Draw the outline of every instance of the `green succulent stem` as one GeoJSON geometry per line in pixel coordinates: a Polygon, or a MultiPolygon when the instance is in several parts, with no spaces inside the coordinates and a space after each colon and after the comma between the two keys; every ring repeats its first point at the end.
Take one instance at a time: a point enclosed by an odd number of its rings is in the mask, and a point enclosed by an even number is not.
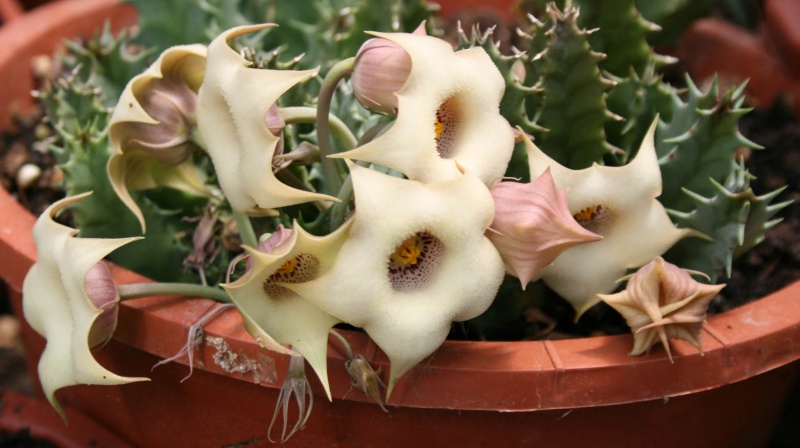
{"type": "MultiPolygon", "coordinates": [[[[314,123],[317,119],[317,109],[310,107],[287,107],[279,109],[280,116],[286,124],[301,123],[314,123]]],[[[355,148],[358,142],[356,138],[342,120],[333,114],[329,114],[327,122],[334,137],[341,142],[344,147],[349,150],[355,148]]]]}
{"type": "Polygon", "coordinates": [[[238,227],[241,239],[243,244],[256,248],[258,245],[258,241],[250,219],[243,213],[234,210],[232,213],[238,227]]]}
{"type": "Polygon", "coordinates": [[[222,303],[231,303],[231,299],[225,291],[219,288],[194,284],[180,283],[137,283],[131,284],[117,285],[117,291],[122,301],[146,297],[159,296],[175,296],[175,295],[210,299],[222,303]]]}
{"type": "Polygon", "coordinates": [[[344,78],[352,73],[355,61],[354,57],[343,60],[335,64],[329,71],[323,80],[318,99],[318,103],[316,112],[317,134],[321,160],[324,174],[329,186],[331,194],[337,195],[342,185],[336,166],[336,161],[328,157],[332,152],[330,140],[330,125],[329,118],[332,98],[339,82],[344,78]]]}

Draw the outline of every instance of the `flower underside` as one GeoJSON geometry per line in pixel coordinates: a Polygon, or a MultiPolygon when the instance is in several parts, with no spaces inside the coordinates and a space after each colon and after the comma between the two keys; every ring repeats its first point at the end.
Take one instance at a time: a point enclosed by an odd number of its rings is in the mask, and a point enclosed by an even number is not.
{"type": "Polygon", "coordinates": [[[429,232],[421,231],[409,237],[396,247],[394,251],[390,256],[388,262],[388,272],[391,285],[395,291],[412,291],[422,289],[431,281],[437,271],[444,253],[444,243],[429,232]]]}
{"type": "Polygon", "coordinates": [[[436,111],[435,130],[435,135],[436,149],[439,156],[445,159],[452,159],[456,157],[457,137],[461,132],[462,120],[456,97],[450,97],[443,102],[436,111]]]}

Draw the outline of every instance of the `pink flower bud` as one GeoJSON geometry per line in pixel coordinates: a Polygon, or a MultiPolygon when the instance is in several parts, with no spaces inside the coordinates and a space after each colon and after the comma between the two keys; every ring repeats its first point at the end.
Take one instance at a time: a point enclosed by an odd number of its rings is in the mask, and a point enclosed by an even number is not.
{"type": "MultiPolygon", "coordinates": [[[[273,253],[282,245],[290,240],[293,233],[293,229],[286,229],[283,225],[279,225],[275,232],[273,233],[265,240],[258,245],[257,250],[266,253],[273,253]]],[[[248,270],[252,269],[252,260],[248,259],[246,263],[246,269],[248,270]]]]}
{"type": "Polygon", "coordinates": [[[129,148],[134,148],[147,152],[150,157],[171,165],[176,165],[186,160],[192,152],[194,148],[190,140],[190,135],[196,122],[196,106],[197,94],[188,86],[182,83],[166,79],[155,82],[140,101],[143,108],[152,119],[157,120],[158,124],[138,123],[131,123],[129,133],[133,137],[128,141],[129,148]]]}
{"type": "MultiPolygon", "coordinates": [[[[368,108],[385,112],[393,115],[397,113],[398,101],[395,93],[403,87],[410,73],[412,62],[408,53],[396,43],[382,38],[373,38],[368,40],[362,45],[357,54],[353,73],[351,77],[355,95],[361,104],[368,108]]],[[[412,34],[426,35],[424,22],[412,34]]]]}
{"type": "Polygon", "coordinates": [[[551,264],[560,253],[573,246],[603,238],[585,229],[578,224],[570,213],[567,204],[567,191],[563,190],[559,192],[556,188],[549,169],[531,183],[501,182],[490,189],[495,202],[495,216],[487,235],[498,250],[511,273],[519,277],[523,288],[535,277],[539,270],[551,264]]]}
{"type": "Polygon", "coordinates": [[[102,311],[102,314],[96,318],[90,330],[88,343],[90,347],[95,347],[104,343],[110,339],[117,325],[118,311],[118,306],[120,299],[113,281],[110,270],[106,264],[101,261],[91,267],[84,279],[84,288],[92,304],[102,311]]]}

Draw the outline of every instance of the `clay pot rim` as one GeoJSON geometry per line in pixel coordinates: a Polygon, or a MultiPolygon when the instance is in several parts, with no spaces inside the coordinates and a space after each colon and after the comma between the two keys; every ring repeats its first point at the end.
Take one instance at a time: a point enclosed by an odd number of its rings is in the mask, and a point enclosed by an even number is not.
{"type": "MultiPolygon", "coordinates": [[[[671,364],[663,348],[657,347],[648,355],[634,358],[627,355],[632,345],[630,334],[554,341],[490,342],[446,341],[436,353],[404,376],[396,386],[389,404],[425,408],[456,408],[466,410],[524,411],[575,408],[629,403],[661,399],[707,390],[746,379],[800,359],[800,346],[792,342],[800,339],[800,280],[779,291],[742,307],[709,318],[703,330],[704,357],[684,341],[673,341],[672,348],[675,363],[671,364]]],[[[274,388],[280,388],[283,373],[288,365],[287,357],[260,349],[246,332],[237,313],[228,310],[205,327],[207,344],[199,349],[194,367],[274,388]],[[218,360],[221,354],[249,359],[265,369],[244,373],[232,370],[218,360]],[[227,350],[209,344],[213,340],[226,342],[227,350]]],[[[148,298],[124,303],[115,339],[161,358],[171,357],[183,347],[189,325],[216,304],[206,299],[148,298]],[[142,338],[153,333],[158,337],[142,338]]],[[[23,277],[37,256],[30,231],[35,219],[4,190],[0,194],[0,267],[2,276],[15,291],[21,290],[23,277]]],[[[345,359],[335,340],[329,347],[328,365],[333,399],[370,401],[361,394],[353,391],[342,365],[345,359]]],[[[365,334],[343,330],[355,353],[363,354],[375,367],[388,372],[388,359],[365,334]]],[[[16,30],[22,29],[52,11],[59,11],[58,21],[69,22],[70,4],[87,3],[83,0],[64,0],[46,5],[12,23],[16,30]]],[[[121,284],[145,280],[140,275],[115,267],[115,279],[121,284]]],[[[120,7],[113,0],[92,0],[91,7],[99,11],[120,7]]],[[[322,395],[321,386],[312,379],[316,394],[322,395]]],[[[5,37],[11,26],[0,29],[0,37],[5,37]]]]}

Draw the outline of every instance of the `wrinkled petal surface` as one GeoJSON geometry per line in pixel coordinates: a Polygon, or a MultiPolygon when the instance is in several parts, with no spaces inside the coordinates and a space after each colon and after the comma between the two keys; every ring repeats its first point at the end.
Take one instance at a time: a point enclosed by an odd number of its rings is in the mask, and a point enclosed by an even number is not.
{"type": "Polygon", "coordinates": [[[494,207],[490,192],[477,177],[467,175],[448,181],[428,184],[397,178],[350,164],[357,205],[349,238],[345,241],[333,267],[319,279],[306,283],[284,285],[346,323],[363,328],[390,358],[391,366],[387,397],[398,378],[437,349],[446,338],[452,322],[470,319],[484,312],[493,300],[504,275],[503,262],[498,252],[484,234],[492,219],[494,207]]]}
{"type": "Polygon", "coordinates": [[[33,329],[48,341],[38,364],[38,374],[46,397],[63,418],[64,414],[55,397],[55,392],[63,387],[80,384],[111,385],[143,381],[148,378],[123,377],[107,370],[96,361],[90,351],[89,338],[95,320],[102,314],[102,310],[93,304],[85,290],[85,279],[89,270],[113,250],[140,238],[104,239],[74,238],[76,231],[52,220],[60,210],[88,195],[84,194],[63,199],[50,206],[36,222],[33,232],[38,251],[38,259],[27,274],[23,286],[23,310],[26,319],[33,329]]]}
{"type": "Polygon", "coordinates": [[[629,164],[619,167],[594,165],[583,170],[570,170],[551,159],[525,137],[532,178],[536,178],[549,168],[558,189],[568,189],[568,203],[570,212],[586,229],[603,237],[601,241],[569,248],[556,258],[552,265],[541,270],[540,274],[545,283],[572,304],[578,316],[600,301],[598,294],[608,294],[616,288],[616,280],[624,276],[627,269],[639,267],[662,254],[680,239],[689,236],[697,236],[695,231],[675,228],[663,206],[656,199],[661,193],[661,173],[656,156],[654,140],[657,119],[650,128],[635,158],[629,164]]]}
{"type": "Polygon", "coordinates": [[[685,339],[702,353],[701,330],[710,302],[725,285],[709,285],[695,281],[688,272],[658,257],[640,269],[628,280],[626,289],[614,295],[601,295],[601,299],[618,311],[626,320],[634,336],[634,347],[629,355],[635,356],[647,352],[655,343],[661,341],[672,361],[672,357],[668,343],[668,338],[685,339]]]}
{"type": "MultiPolygon", "coordinates": [[[[262,331],[256,335],[264,342],[263,332],[280,344],[289,344],[307,360],[317,374],[330,398],[327,370],[327,356],[328,334],[331,328],[341,321],[308,301],[282,284],[312,281],[330,269],[351,225],[346,224],[335,232],[325,237],[312,236],[296,224],[289,236],[285,230],[278,230],[263,246],[268,252],[245,246],[253,267],[233,283],[222,285],[229,294],[239,310],[248,318],[250,323],[262,331]]],[[[248,327],[252,335],[253,329],[248,327]]]]}
{"type": "Polygon", "coordinates": [[[280,138],[271,132],[267,123],[269,109],[281,95],[293,86],[316,75],[318,69],[305,71],[257,69],[248,67],[250,63],[228,46],[228,41],[238,36],[274,26],[270,24],[235,27],[224,32],[209,45],[206,72],[198,97],[198,122],[199,130],[215,168],[222,190],[234,209],[244,213],[255,208],[270,209],[318,200],[337,200],[329,196],[295,189],[282,183],[273,175],[272,163],[280,138]]]}
{"type": "Polygon", "coordinates": [[[598,240],[602,238],[580,226],[570,213],[567,204],[567,190],[556,190],[551,173],[547,170],[531,183],[504,182],[491,187],[496,209],[494,220],[489,230],[486,234],[501,254],[509,272],[519,278],[523,289],[534,279],[542,268],[549,266],[558,255],[568,248],[581,244],[598,240]]]}
{"type": "Polygon", "coordinates": [[[334,156],[375,162],[401,171],[410,179],[425,182],[449,180],[461,176],[454,160],[478,177],[487,185],[504,174],[515,144],[513,130],[499,112],[499,105],[505,89],[505,82],[497,68],[482,48],[475,48],[454,52],[448,43],[435,37],[402,33],[372,33],[400,46],[408,53],[412,62],[411,71],[406,82],[397,94],[398,113],[396,121],[385,134],[358,148],[334,156]]]}
{"type": "Polygon", "coordinates": [[[193,165],[190,156],[194,148],[189,136],[196,121],[195,115],[198,90],[202,81],[205,68],[206,47],[198,44],[172,47],[164,51],[147,70],[129,81],[122,93],[109,123],[109,137],[114,149],[108,163],[108,173],[112,186],[119,197],[137,217],[144,233],[145,225],[142,213],[130,194],[130,190],[150,189],[165,186],[181,190],[191,194],[206,196],[210,194],[204,185],[205,177],[200,170],[193,165]]]}

